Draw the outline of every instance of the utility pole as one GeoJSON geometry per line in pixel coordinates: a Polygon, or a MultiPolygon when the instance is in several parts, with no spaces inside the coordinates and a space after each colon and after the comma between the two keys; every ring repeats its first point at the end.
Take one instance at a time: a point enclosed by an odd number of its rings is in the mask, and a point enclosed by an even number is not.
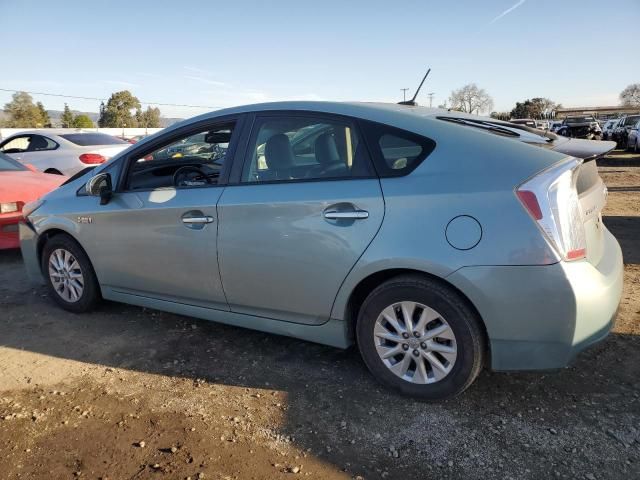
{"type": "Polygon", "coordinates": [[[435,94],[436,93],[432,92],[427,94],[429,98],[429,107],[432,108],[433,98],[435,94]]]}
{"type": "Polygon", "coordinates": [[[402,88],[399,90],[403,91],[403,101],[406,101],[406,91],[410,89],[408,88],[402,88]]]}

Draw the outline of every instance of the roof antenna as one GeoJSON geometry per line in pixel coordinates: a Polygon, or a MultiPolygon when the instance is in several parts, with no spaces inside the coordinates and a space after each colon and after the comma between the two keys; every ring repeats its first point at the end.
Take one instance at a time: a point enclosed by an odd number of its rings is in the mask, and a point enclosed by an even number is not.
{"type": "Polygon", "coordinates": [[[423,78],[414,95],[412,99],[407,101],[397,102],[401,105],[416,106],[418,105],[416,101],[415,101],[417,96],[425,81],[431,70],[430,68],[429,68],[423,78]]]}

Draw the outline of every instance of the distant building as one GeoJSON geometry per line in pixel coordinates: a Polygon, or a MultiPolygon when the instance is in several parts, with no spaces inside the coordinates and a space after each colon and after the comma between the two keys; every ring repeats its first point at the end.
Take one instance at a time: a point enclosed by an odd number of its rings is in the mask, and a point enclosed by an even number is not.
{"type": "Polygon", "coordinates": [[[560,108],[555,110],[555,119],[562,119],[571,116],[590,115],[600,119],[606,119],[612,117],[618,117],[622,115],[635,114],[640,114],[640,106],[631,107],[619,106],[600,106],[596,107],[574,107],[560,108]]]}

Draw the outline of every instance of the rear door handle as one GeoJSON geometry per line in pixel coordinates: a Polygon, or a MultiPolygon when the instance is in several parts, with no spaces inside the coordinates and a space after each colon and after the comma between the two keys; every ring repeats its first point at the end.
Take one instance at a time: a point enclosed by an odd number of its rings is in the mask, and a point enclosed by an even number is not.
{"type": "Polygon", "coordinates": [[[354,219],[352,220],[361,219],[367,219],[369,216],[369,212],[364,210],[344,211],[340,211],[330,210],[324,212],[324,218],[333,220],[346,219],[354,219]]]}
{"type": "Polygon", "coordinates": [[[211,216],[203,216],[201,217],[184,217],[182,218],[182,222],[186,224],[208,224],[213,222],[214,218],[211,216]]]}

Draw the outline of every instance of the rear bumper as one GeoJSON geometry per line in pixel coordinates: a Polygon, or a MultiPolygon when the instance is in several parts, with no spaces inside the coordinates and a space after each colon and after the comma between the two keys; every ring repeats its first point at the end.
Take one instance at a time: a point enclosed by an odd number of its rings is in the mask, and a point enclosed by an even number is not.
{"type": "Polygon", "coordinates": [[[610,232],[605,230],[604,255],[597,266],[585,261],[565,262],[544,266],[487,266],[462,268],[447,278],[470,298],[483,318],[489,338],[491,353],[491,369],[496,370],[523,370],[552,369],[566,366],[577,353],[606,337],[613,327],[622,294],[623,280],[623,264],[621,250],[617,241],[610,232]]]}
{"type": "Polygon", "coordinates": [[[29,224],[22,221],[19,226],[20,247],[25,267],[29,278],[33,283],[40,284],[45,284],[42,273],[38,256],[38,238],[37,234],[29,224]]]}

